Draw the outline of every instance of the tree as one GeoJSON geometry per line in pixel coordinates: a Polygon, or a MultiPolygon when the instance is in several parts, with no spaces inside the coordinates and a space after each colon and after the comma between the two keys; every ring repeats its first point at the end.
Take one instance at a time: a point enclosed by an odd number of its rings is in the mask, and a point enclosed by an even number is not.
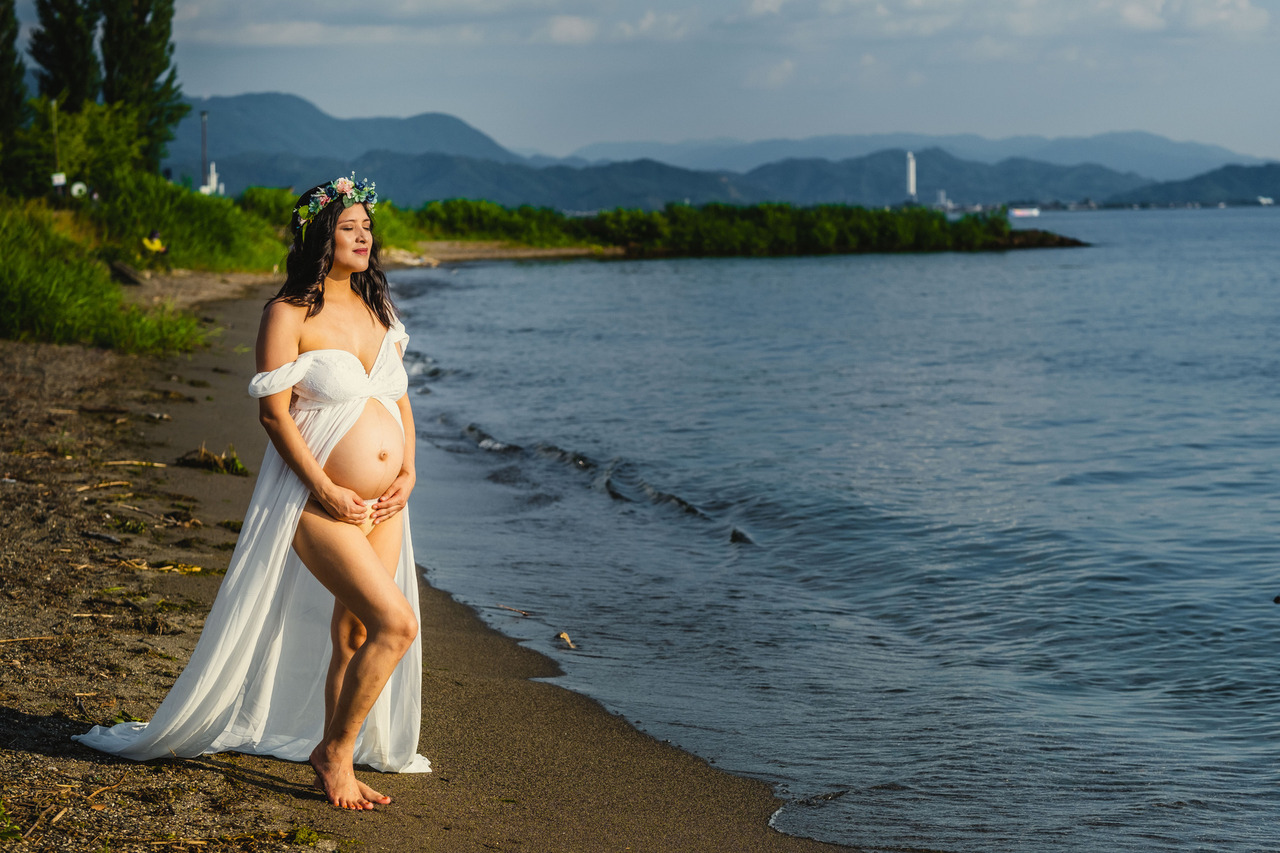
{"type": "Polygon", "coordinates": [[[107,104],[125,103],[137,111],[144,162],[149,169],[157,172],[168,141],[174,138],[173,128],[191,108],[183,101],[172,60],[171,30],[174,0],[99,0],[103,13],[102,35],[100,45],[103,67],[103,99],[107,104]]]}
{"type": "MultiPolygon", "coordinates": [[[[76,113],[57,111],[58,150],[56,168],[66,174],[69,182],[82,181],[96,188],[103,187],[116,172],[140,169],[141,162],[140,141],[137,136],[138,119],[132,108],[123,104],[106,105],[87,101],[76,113]]],[[[12,147],[7,149],[7,161],[18,165],[7,176],[4,189],[19,195],[38,195],[48,191],[50,174],[56,170],[52,126],[54,112],[51,99],[41,97],[30,102],[35,107],[33,121],[15,134],[12,147]]]]}
{"type": "Polygon", "coordinates": [[[0,0],[0,152],[9,147],[16,132],[25,122],[27,115],[25,76],[25,66],[17,46],[17,39],[19,31],[15,10],[15,0],[0,0]]]}
{"type": "Polygon", "coordinates": [[[42,70],[37,73],[38,92],[41,96],[58,100],[60,109],[68,113],[78,112],[84,104],[97,102],[103,76],[94,46],[100,14],[97,0],[36,0],[35,4],[39,25],[30,35],[29,54],[42,70]]]}

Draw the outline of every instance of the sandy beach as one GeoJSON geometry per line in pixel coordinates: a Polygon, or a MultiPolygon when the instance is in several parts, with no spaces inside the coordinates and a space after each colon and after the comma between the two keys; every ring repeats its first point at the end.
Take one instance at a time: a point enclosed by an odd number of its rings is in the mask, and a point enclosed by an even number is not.
{"type": "Polygon", "coordinates": [[[178,274],[127,289],[140,303],[166,298],[194,308],[216,330],[208,350],[156,361],[70,347],[0,341],[0,402],[6,427],[0,445],[0,766],[0,832],[22,837],[8,848],[16,851],[317,849],[377,851],[527,850],[532,851],[797,851],[842,849],[773,832],[767,819],[779,805],[767,785],[720,771],[693,756],[649,737],[589,699],[554,685],[554,662],[491,630],[468,608],[421,582],[424,661],[422,752],[433,760],[433,774],[370,776],[395,802],[372,813],[352,814],[330,809],[312,788],[309,767],[273,759],[228,754],[136,764],[94,752],[68,740],[92,724],[148,718],[188,658],[229,557],[254,479],[179,464],[201,447],[215,456],[234,453],[255,472],[266,442],[246,386],[259,312],[275,285],[249,275],[178,274]]]}

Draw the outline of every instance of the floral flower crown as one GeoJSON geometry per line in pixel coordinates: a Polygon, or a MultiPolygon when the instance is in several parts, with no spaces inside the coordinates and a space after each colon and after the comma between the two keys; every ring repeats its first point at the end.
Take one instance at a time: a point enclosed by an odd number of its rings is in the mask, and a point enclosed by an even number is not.
{"type": "Polygon", "coordinates": [[[354,171],[349,178],[345,177],[336,178],[312,193],[309,203],[299,207],[293,212],[298,220],[297,230],[301,232],[305,240],[305,227],[325,206],[336,199],[341,199],[345,209],[357,203],[364,203],[372,214],[377,202],[376,184],[365,180],[356,180],[354,171]]]}

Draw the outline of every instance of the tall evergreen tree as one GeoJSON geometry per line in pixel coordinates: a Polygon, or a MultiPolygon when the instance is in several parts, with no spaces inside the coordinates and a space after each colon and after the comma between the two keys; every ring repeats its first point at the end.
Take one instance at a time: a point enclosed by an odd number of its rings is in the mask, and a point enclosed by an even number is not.
{"type": "Polygon", "coordinates": [[[78,112],[85,102],[96,102],[101,87],[102,73],[94,45],[100,14],[97,0],[36,0],[35,4],[39,27],[31,33],[29,53],[42,70],[37,72],[38,94],[59,101],[59,107],[65,112],[78,112]]]}
{"type": "Polygon", "coordinates": [[[19,29],[15,11],[15,0],[0,0],[0,148],[9,148],[14,134],[24,123],[27,116],[27,94],[25,84],[25,67],[17,43],[19,29]]]}
{"type": "Polygon", "coordinates": [[[171,30],[174,0],[100,0],[103,14],[102,36],[100,43],[103,67],[103,99],[108,104],[121,103],[129,105],[138,111],[144,160],[151,170],[158,170],[167,142],[174,138],[173,128],[191,108],[183,101],[172,60],[171,30]]]}

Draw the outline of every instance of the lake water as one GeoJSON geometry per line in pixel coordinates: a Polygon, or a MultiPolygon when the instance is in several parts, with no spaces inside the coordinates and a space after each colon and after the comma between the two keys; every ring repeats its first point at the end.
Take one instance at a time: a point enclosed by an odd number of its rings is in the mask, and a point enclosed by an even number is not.
{"type": "Polygon", "coordinates": [[[1280,844],[1280,492],[1280,213],[1266,209],[1054,213],[1035,224],[1092,242],[1092,248],[995,254],[488,264],[394,273],[392,280],[411,335],[413,403],[421,445],[414,546],[431,582],[475,606],[490,623],[557,659],[567,674],[556,682],[590,695],[647,730],[733,771],[770,781],[786,804],[773,819],[780,830],[877,851],[1263,850],[1280,844]]]}

